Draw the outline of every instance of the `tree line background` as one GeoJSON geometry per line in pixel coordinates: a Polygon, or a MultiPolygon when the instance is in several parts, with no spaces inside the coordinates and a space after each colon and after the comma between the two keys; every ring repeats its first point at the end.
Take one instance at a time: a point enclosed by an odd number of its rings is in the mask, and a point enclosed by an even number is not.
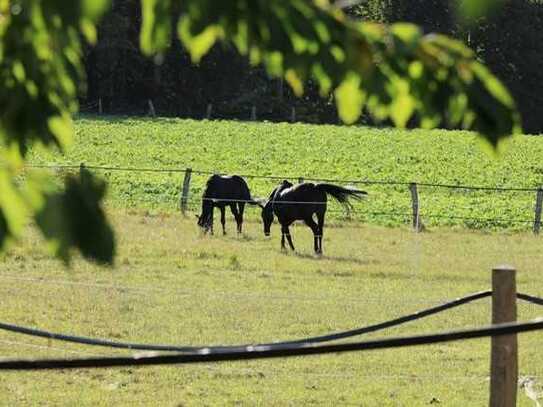
{"type": "MultiPolygon", "coordinates": [[[[295,106],[297,120],[315,123],[337,123],[338,119],[335,105],[331,99],[321,98],[316,88],[309,83],[303,98],[296,98],[282,80],[269,78],[261,67],[253,67],[229,45],[215,46],[199,65],[193,65],[176,36],[172,35],[171,46],[165,54],[152,60],[142,56],[139,46],[139,30],[141,23],[140,0],[114,0],[112,8],[99,26],[97,46],[85,50],[85,63],[88,79],[87,89],[81,92],[81,102],[83,109],[101,99],[104,112],[110,114],[146,114],[148,110],[147,100],[152,100],[159,115],[198,118],[205,117],[208,103],[213,105],[213,118],[250,118],[252,105],[256,107],[259,119],[284,121],[290,118],[291,108],[295,106]]],[[[465,41],[507,86],[517,101],[526,133],[543,133],[543,70],[540,66],[543,60],[543,3],[533,0],[509,0],[499,12],[480,21],[468,30],[457,19],[450,0],[367,0],[360,5],[351,7],[348,11],[353,17],[390,23],[406,21],[418,24],[427,32],[440,32],[465,41]]],[[[364,115],[360,122],[371,123],[371,119],[364,115]]]]}

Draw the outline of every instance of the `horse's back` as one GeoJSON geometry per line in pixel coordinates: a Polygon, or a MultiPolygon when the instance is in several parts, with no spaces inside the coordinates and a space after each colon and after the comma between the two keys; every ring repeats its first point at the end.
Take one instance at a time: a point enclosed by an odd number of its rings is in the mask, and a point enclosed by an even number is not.
{"type": "Polygon", "coordinates": [[[204,193],[204,197],[219,199],[235,199],[250,200],[251,198],[249,187],[244,179],[237,175],[220,175],[214,174],[208,181],[204,193]]]}
{"type": "Polygon", "coordinates": [[[303,183],[294,185],[279,191],[275,198],[274,211],[279,218],[294,220],[302,220],[312,216],[312,214],[317,213],[323,214],[326,210],[326,203],[327,199],[326,194],[315,188],[315,184],[311,183],[303,183]]]}
{"type": "Polygon", "coordinates": [[[280,200],[288,202],[305,202],[309,203],[318,202],[326,202],[326,194],[316,188],[314,183],[302,183],[300,184],[294,185],[281,191],[279,195],[280,195],[280,200]]]}

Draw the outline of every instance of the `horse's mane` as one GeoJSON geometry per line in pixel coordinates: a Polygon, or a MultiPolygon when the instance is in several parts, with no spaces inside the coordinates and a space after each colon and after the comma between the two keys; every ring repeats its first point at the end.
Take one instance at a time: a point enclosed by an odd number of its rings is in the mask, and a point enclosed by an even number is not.
{"type": "Polygon", "coordinates": [[[292,187],[293,185],[292,183],[286,180],[283,180],[281,184],[276,187],[272,192],[269,197],[269,201],[273,200],[279,193],[285,189],[292,187]]]}

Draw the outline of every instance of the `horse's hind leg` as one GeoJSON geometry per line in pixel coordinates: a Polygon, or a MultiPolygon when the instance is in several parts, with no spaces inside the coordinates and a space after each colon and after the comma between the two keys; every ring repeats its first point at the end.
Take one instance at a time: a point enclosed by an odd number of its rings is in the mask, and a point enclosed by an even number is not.
{"type": "Polygon", "coordinates": [[[221,216],[221,222],[223,231],[223,235],[226,235],[225,222],[225,208],[224,206],[220,206],[221,216]]]}
{"type": "Polygon", "coordinates": [[[323,231],[324,225],[325,213],[324,211],[321,213],[317,213],[318,229],[318,235],[317,233],[318,241],[318,246],[319,248],[318,253],[322,254],[323,251],[322,246],[323,231]]]}
{"type": "Polygon", "coordinates": [[[316,222],[310,217],[311,218],[307,218],[303,221],[307,224],[306,225],[310,227],[313,233],[314,237],[314,247],[315,253],[319,254],[319,228],[316,222]]]}
{"type": "Polygon", "coordinates": [[[238,211],[236,202],[234,202],[234,203],[230,205],[231,211],[236,221],[237,227],[237,232],[240,233],[241,233],[241,225],[240,214],[238,211]]]}
{"type": "Polygon", "coordinates": [[[239,209],[239,216],[238,227],[238,231],[241,235],[242,231],[243,217],[245,205],[245,202],[240,202],[238,203],[239,209]]]}

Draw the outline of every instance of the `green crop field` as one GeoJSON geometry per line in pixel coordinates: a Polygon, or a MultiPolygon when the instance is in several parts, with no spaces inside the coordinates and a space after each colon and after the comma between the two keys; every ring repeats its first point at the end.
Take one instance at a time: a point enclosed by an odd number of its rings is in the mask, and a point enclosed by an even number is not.
{"type": "MultiPolygon", "coordinates": [[[[429,183],[535,189],[542,184],[543,165],[540,159],[543,152],[543,139],[531,135],[515,138],[498,159],[487,153],[476,137],[466,132],[381,129],[357,127],[185,120],[172,119],[86,118],[76,121],[77,140],[64,156],[35,151],[32,160],[34,164],[78,164],[156,169],[183,169],[190,167],[195,171],[245,174],[263,176],[284,176],[293,181],[299,178],[336,179],[346,181],[362,180],[429,183]]],[[[529,230],[534,219],[535,191],[506,191],[502,192],[428,187],[419,187],[421,220],[427,226],[462,226],[474,228],[529,230]]],[[[139,172],[106,170],[99,172],[110,182],[109,201],[113,206],[171,210],[178,208],[180,187],[183,180],[183,172],[139,172]]],[[[368,199],[356,205],[354,213],[346,214],[341,207],[331,204],[329,216],[337,218],[350,217],[371,224],[394,226],[408,223],[411,216],[411,197],[407,185],[363,185],[356,185],[370,192],[368,199]]],[[[193,173],[189,205],[196,210],[208,174],[193,173]]],[[[267,197],[278,181],[251,177],[248,181],[254,196],[267,197]]]]}
{"type": "MultiPolygon", "coordinates": [[[[203,236],[191,212],[185,217],[178,212],[179,192],[187,166],[199,171],[312,178],[395,181],[535,188],[541,183],[543,138],[521,137],[514,139],[499,160],[485,153],[472,133],[438,131],[405,131],[351,127],[179,120],[169,119],[83,118],[76,121],[77,141],[64,155],[32,150],[32,166],[75,166],[49,169],[59,180],[66,171],[77,171],[78,165],[152,169],[170,168],[171,172],[96,170],[110,182],[105,209],[115,228],[119,249],[114,268],[101,268],[76,256],[69,269],[49,256],[40,236],[31,225],[23,239],[0,257],[1,298],[0,321],[69,334],[129,342],[192,345],[256,343],[294,339],[346,330],[388,320],[490,287],[491,268],[505,262],[518,268],[518,291],[543,297],[541,238],[531,234],[535,192],[488,192],[421,187],[419,191],[425,233],[413,233],[410,227],[411,197],[406,185],[359,185],[370,193],[349,216],[332,203],[324,235],[324,256],[313,255],[311,230],[300,224],[291,228],[297,253],[280,251],[279,226],[273,225],[271,238],[264,237],[256,208],[249,208],[243,235],[237,237],[231,215],[227,220],[228,235],[203,236]]],[[[204,405],[479,406],[488,404],[490,339],[481,339],[410,348],[310,357],[184,366],[4,373],[0,385],[0,405],[69,405],[96,406],[122,405],[197,406],[204,405]]],[[[0,358],[60,358],[131,354],[124,351],[70,344],[0,331],[0,358]]],[[[490,299],[484,299],[439,315],[350,340],[428,333],[485,325],[490,322],[490,299]]],[[[543,386],[541,333],[519,335],[519,373],[534,378],[536,386],[543,386]]],[[[248,181],[254,196],[267,196],[277,181],[252,177],[248,181]]],[[[196,211],[207,174],[193,173],[190,206],[196,211]]],[[[519,302],[519,320],[528,320],[542,315],[542,307],[519,302]]],[[[518,405],[526,407],[535,405],[519,388],[518,405]]]]}

